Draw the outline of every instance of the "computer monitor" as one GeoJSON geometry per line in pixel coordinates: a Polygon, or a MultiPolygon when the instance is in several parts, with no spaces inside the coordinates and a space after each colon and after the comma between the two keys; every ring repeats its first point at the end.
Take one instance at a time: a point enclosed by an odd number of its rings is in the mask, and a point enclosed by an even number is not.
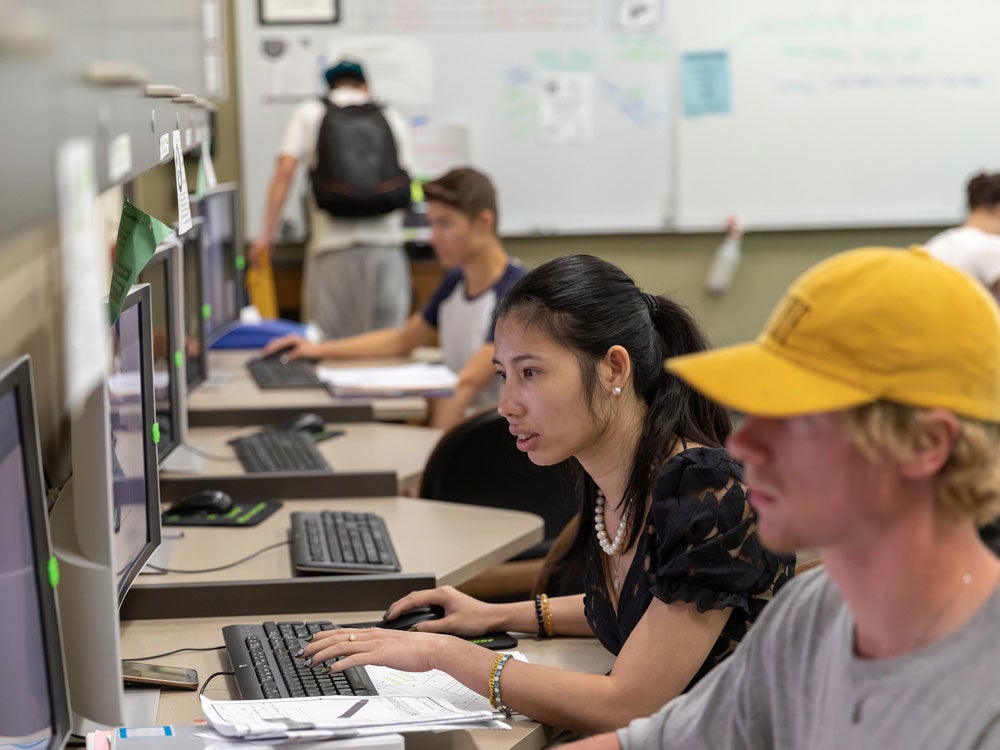
{"type": "Polygon", "coordinates": [[[186,381],[188,390],[204,382],[207,378],[208,373],[205,325],[208,312],[204,302],[203,257],[202,229],[204,221],[200,216],[193,220],[193,226],[180,238],[183,248],[182,256],[183,276],[183,313],[185,337],[184,351],[186,372],[186,381]]]}
{"type": "Polygon", "coordinates": [[[157,247],[153,256],[138,275],[138,283],[150,284],[152,331],[153,379],[156,419],[160,441],[156,444],[158,461],[162,468],[165,459],[183,442],[186,435],[186,401],[183,315],[182,311],[181,244],[173,234],[157,247]]]}
{"type": "Polygon", "coordinates": [[[58,567],[52,562],[29,358],[25,356],[0,365],[0,603],[0,670],[7,688],[0,703],[0,747],[30,750],[61,750],[70,731],[70,715],[54,586],[58,583],[58,567]]]}
{"type": "Polygon", "coordinates": [[[241,240],[239,235],[238,188],[235,183],[226,183],[208,189],[197,201],[198,215],[204,219],[203,236],[203,274],[205,297],[208,314],[205,324],[207,341],[209,346],[239,323],[243,284],[239,267],[241,240]]]}
{"type": "Polygon", "coordinates": [[[74,733],[81,734],[94,728],[124,726],[138,718],[127,714],[122,685],[118,609],[136,575],[160,543],[159,491],[154,431],[150,297],[149,285],[133,287],[125,299],[120,316],[109,332],[109,371],[105,378],[71,409],[72,476],[60,493],[51,516],[53,538],[63,577],[59,595],[74,733]]]}

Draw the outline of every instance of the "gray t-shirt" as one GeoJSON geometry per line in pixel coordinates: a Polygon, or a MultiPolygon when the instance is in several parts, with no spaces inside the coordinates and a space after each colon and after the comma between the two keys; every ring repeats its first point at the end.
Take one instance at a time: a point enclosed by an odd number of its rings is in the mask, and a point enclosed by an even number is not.
{"type": "Polygon", "coordinates": [[[624,750],[663,748],[830,750],[942,748],[1000,748],[1000,588],[964,627],[943,639],[908,654],[885,660],[862,660],[853,653],[853,618],[835,585],[822,568],[792,580],[763,611],[761,617],[731,657],[707,675],[690,693],[675,699],[651,717],[636,720],[617,733],[624,750]]]}

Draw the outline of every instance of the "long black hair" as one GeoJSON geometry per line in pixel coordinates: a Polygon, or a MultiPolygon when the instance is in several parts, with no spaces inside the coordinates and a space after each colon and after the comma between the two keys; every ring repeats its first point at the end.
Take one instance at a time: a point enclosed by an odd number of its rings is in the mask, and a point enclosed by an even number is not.
{"type": "MultiPolygon", "coordinates": [[[[632,362],[631,387],[648,407],[620,507],[629,531],[626,549],[634,544],[642,528],[645,503],[659,470],[681,440],[720,448],[733,428],[727,411],[690,388],[685,382],[664,370],[663,363],[667,357],[705,350],[709,344],[691,316],[682,305],[665,297],[644,293],[624,271],[607,262],[589,255],[571,255],[546,262],[519,280],[499,303],[494,314],[494,322],[513,317],[552,338],[558,344],[574,353],[579,363],[589,411],[594,414],[597,389],[597,364],[615,344],[625,348],[632,362]]],[[[601,580],[603,573],[591,522],[595,510],[597,486],[573,457],[579,476],[581,522],[574,542],[555,566],[572,573],[588,566],[601,580]]]]}

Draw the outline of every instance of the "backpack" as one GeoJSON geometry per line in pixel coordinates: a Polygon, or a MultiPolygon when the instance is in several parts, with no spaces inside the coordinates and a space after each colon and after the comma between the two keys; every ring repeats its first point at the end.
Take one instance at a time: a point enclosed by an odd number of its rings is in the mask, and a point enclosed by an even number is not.
{"type": "Polygon", "coordinates": [[[320,126],[316,152],[316,165],[311,172],[312,189],[317,205],[337,218],[353,218],[383,215],[411,205],[410,179],[406,171],[400,167],[394,137],[380,106],[374,103],[340,107],[323,98],[327,110],[320,126]]]}

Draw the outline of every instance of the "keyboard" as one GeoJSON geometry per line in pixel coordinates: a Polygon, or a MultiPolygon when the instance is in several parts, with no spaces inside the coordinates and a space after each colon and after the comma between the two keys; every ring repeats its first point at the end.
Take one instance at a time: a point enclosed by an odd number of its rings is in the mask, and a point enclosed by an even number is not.
{"type": "Polygon", "coordinates": [[[249,361],[246,366],[260,389],[314,388],[320,388],[324,387],[322,382],[318,377],[312,364],[306,360],[291,360],[283,363],[280,359],[268,359],[258,358],[249,361]]]}
{"type": "MultiPolygon", "coordinates": [[[[306,644],[305,638],[314,633],[339,627],[329,622],[281,622],[269,621],[262,624],[230,625],[223,628],[223,635],[228,655],[233,668],[241,698],[246,700],[335,695],[377,695],[376,689],[364,667],[351,667],[341,672],[335,672],[325,675],[316,673],[315,669],[306,665],[303,659],[293,655],[306,644]]],[[[332,660],[314,666],[331,665],[332,660]]]]}
{"type": "Polygon", "coordinates": [[[332,511],[292,512],[291,520],[292,557],[295,568],[303,572],[342,573],[368,573],[399,572],[401,567],[383,519],[375,514],[332,511]]]}
{"type": "Polygon", "coordinates": [[[297,431],[267,430],[257,433],[229,441],[245,470],[251,473],[312,471],[330,472],[331,468],[319,452],[312,437],[309,433],[297,431]]]}

